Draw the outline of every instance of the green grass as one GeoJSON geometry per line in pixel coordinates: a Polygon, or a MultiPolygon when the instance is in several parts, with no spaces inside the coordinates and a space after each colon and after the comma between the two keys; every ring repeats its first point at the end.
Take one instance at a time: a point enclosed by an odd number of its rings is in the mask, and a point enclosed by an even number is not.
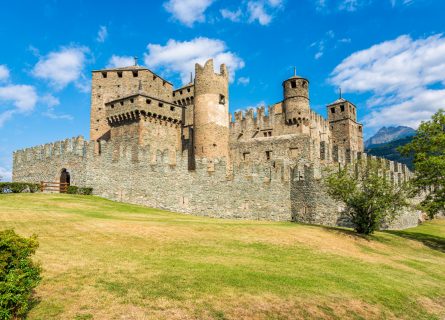
{"type": "Polygon", "coordinates": [[[21,194],[0,196],[0,228],[13,228],[22,235],[38,234],[40,243],[36,258],[44,269],[42,282],[36,292],[36,303],[29,315],[29,319],[286,319],[304,318],[335,319],[442,319],[445,315],[445,220],[438,220],[404,231],[379,232],[369,237],[356,236],[351,230],[286,223],[212,219],[178,214],[137,206],[113,202],[96,197],[68,195],[21,194]]]}

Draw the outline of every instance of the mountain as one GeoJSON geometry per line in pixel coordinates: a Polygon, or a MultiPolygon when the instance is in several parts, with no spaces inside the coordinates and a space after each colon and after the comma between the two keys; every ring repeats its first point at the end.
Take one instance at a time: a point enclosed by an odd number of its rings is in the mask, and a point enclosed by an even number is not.
{"type": "Polygon", "coordinates": [[[400,139],[380,144],[376,144],[370,145],[365,148],[365,152],[368,154],[384,158],[406,164],[410,170],[413,170],[413,156],[407,157],[403,157],[397,150],[397,148],[406,144],[412,141],[413,136],[407,136],[400,139]]]}
{"type": "Polygon", "coordinates": [[[411,137],[415,135],[416,131],[410,127],[402,126],[396,127],[382,127],[375,135],[368,139],[365,143],[365,148],[368,148],[373,145],[377,145],[401,139],[407,137],[411,137]]]}

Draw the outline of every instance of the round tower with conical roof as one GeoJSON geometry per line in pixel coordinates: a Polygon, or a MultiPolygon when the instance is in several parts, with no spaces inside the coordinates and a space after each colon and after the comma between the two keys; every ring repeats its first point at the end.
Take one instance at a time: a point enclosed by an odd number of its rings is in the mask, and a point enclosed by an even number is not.
{"type": "Polygon", "coordinates": [[[305,78],[298,76],[295,71],[293,76],[283,82],[283,92],[284,96],[283,105],[283,109],[285,114],[285,118],[286,124],[291,125],[299,125],[303,124],[308,125],[310,118],[309,93],[309,81],[305,78]]]}

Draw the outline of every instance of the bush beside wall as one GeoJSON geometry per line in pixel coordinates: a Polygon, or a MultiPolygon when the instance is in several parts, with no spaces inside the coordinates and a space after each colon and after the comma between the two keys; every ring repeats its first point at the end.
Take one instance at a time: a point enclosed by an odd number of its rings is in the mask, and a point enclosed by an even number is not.
{"type": "Polygon", "coordinates": [[[93,188],[85,187],[69,186],[67,189],[67,193],[70,194],[91,195],[92,195],[93,191],[93,188]]]}
{"type": "Polygon", "coordinates": [[[5,193],[16,193],[29,192],[34,193],[40,190],[40,185],[38,184],[30,183],[10,182],[0,182],[0,194],[5,193]]]}

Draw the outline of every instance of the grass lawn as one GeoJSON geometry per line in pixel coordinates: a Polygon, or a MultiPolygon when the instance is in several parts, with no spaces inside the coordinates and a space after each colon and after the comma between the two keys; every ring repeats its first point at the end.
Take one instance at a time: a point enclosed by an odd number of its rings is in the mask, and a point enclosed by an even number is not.
{"type": "Polygon", "coordinates": [[[40,245],[36,257],[43,267],[43,280],[36,292],[37,301],[28,319],[292,319],[445,319],[445,220],[437,220],[412,229],[402,231],[378,232],[369,238],[356,236],[350,230],[288,223],[222,220],[183,215],[86,196],[35,194],[0,195],[0,229],[13,228],[23,236],[38,234],[40,245]]]}

